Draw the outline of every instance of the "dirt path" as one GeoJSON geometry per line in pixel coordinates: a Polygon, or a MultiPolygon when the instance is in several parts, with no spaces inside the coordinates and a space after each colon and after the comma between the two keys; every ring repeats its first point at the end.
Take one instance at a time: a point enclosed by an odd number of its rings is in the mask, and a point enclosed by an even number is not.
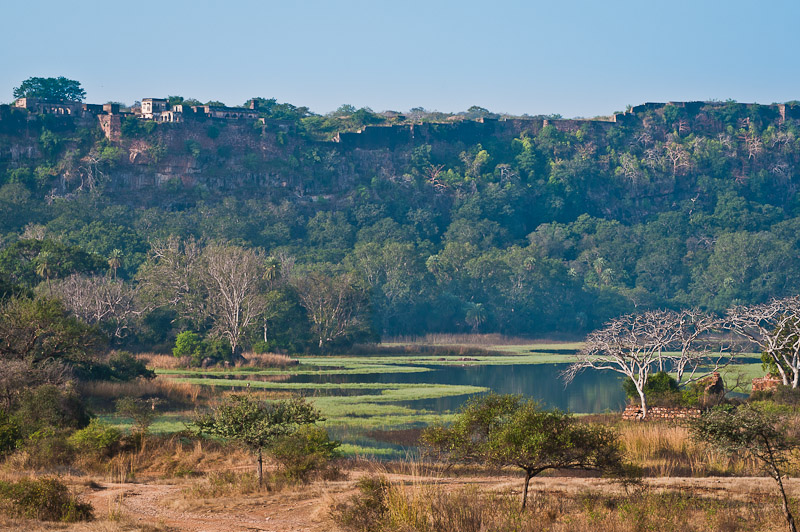
{"type": "MultiPolygon", "coordinates": [[[[190,484],[142,483],[101,483],[99,488],[86,495],[95,508],[95,514],[100,520],[118,513],[134,523],[166,526],[180,532],[319,532],[331,530],[333,526],[328,517],[328,510],[333,501],[343,498],[354,491],[356,474],[346,481],[313,484],[306,487],[262,495],[253,495],[197,500],[189,500],[182,490],[190,484]]],[[[744,500],[754,500],[775,495],[774,482],[767,478],[712,478],[657,478],[646,481],[655,489],[683,490],[713,498],[730,498],[744,500]]],[[[471,484],[480,484],[483,488],[518,492],[522,479],[513,477],[487,477],[439,478],[392,474],[388,477],[393,481],[413,485],[434,484],[456,488],[471,484]]],[[[532,480],[530,489],[534,492],[562,493],[566,495],[595,490],[607,493],[621,492],[622,488],[617,484],[603,479],[551,477],[532,480]]],[[[800,479],[790,479],[787,486],[792,495],[800,494],[800,479]]]]}

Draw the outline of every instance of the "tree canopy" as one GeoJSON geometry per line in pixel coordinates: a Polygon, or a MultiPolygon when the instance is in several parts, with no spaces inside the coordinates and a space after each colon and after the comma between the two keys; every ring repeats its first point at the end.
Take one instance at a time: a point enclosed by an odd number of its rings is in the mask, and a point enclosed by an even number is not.
{"type": "Polygon", "coordinates": [[[86,96],[86,92],[81,86],[80,82],[62,76],[55,78],[31,77],[23,81],[19,86],[14,88],[13,93],[14,98],[40,98],[48,100],[83,101],[86,96]]]}

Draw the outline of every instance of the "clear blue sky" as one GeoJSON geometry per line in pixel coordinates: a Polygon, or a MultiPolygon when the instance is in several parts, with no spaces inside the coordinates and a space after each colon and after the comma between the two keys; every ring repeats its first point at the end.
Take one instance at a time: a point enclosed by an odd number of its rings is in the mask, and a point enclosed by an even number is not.
{"type": "Polygon", "coordinates": [[[175,95],[240,104],[253,96],[272,97],[325,114],[342,104],[403,111],[416,106],[455,113],[475,104],[499,112],[592,117],[647,101],[729,99],[767,103],[800,99],[800,32],[795,28],[800,15],[800,1],[529,0],[525,1],[311,0],[144,1],[136,2],[29,0],[5,3],[0,14],[0,102],[12,101],[12,89],[29,76],[64,76],[82,81],[89,102],[124,101],[175,95]]]}

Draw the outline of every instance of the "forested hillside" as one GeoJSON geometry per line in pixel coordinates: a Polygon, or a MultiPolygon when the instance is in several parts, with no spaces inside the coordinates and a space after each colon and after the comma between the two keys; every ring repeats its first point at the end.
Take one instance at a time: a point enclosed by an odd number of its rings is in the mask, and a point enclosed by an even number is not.
{"type": "Polygon", "coordinates": [[[0,268],[3,284],[16,290],[74,299],[76,272],[83,280],[118,285],[130,298],[130,313],[107,326],[120,343],[145,346],[170,342],[183,329],[204,333],[219,327],[208,282],[193,285],[187,273],[182,297],[165,272],[180,267],[190,270],[195,255],[208,273],[214,250],[253,250],[263,267],[262,298],[237,342],[250,346],[259,340],[294,351],[344,339],[444,331],[473,331],[528,335],[587,332],[614,316],[635,310],[697,306],[713,311],[800,292],[800,122],[793,117],[794,107],[747,105],[731,102],[643,106],[605,120],[585,121],[537,117],[497,117],[478,107],[453,117],[416,110],[406,116],[347,107],[322,117],[302,108],[261,99],[259,122],[214,120],[161,124],[130,116],[122,119],[120,140],[108,140],[95,121],[53,115],[31,115],[7,106],[0,114],[0,268]],[[354,318],[340,336],[317,332],[309,292],[331,293],[354,318]]]}

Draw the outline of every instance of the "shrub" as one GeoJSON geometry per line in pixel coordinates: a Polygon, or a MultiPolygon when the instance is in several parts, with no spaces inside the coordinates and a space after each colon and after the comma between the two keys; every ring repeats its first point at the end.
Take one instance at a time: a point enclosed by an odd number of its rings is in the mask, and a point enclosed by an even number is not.
{"type": "Polygon", "coordinates": [[[27,466],[37,469],[48,468],[60,465],[67,465],[71,463],[74,457],[74,450],[67,440],[67,432],[63,430],[56,430],[51,427],[47,427],[34,432],[26,439],[22,445],[22,449],[25,453],[26,457],[25,462],[27,466]]]}
{"type": "MultiPolygon", "coordinates": [[[[649,375],[643,391],[649,403],[654,406],[675,406],[683,403],[682,397],[677,380],[666,372],[662,371],[649,375]]],[[[631,399],[639,399],[638,393],[633,382],[629,379],[624,379],[623,388],[627,397],[631,399]]]]}
{"type": "Polygon", "coordinates": [[[270,449],[269,454],[280,464],[283,474],[288,478],[292,480],[306,481],[313,472],[330,471],[331,460],[339,456],[337,449],[341,444],[337,441],[330,440],[328,433],[324,428],[310,425],[300,427],[297,431],[278,440],[270,449]]]}
{"type": "Polygon", "coordinates": [[[272,352],[272,348],[270,342],[262,341],[257,341],[252,345],[252,349],[253,353],[258,354],[266,354],[272,352]]]}
{"type": "Polygon", "coordinates": [[[91,520],[93,517],[91,505],[80,502],[70,493],[66,485],[56,479],[50,478],[43,478],[38,480],[26,479],[15,482],[0,482],[0,499],[9,503],[8,508],[13,515],[46,521],[54,521],[71,522],[91,520]]]}
{"type": "Polygon", "coordinates": [[[94,418],[88,426],[74,433],[68,438],[68,442],[77,452],[94,456],[101,456],[108,457],[112,456],[119,446],[122,436],[121,431],[94,418]]]}
{"type": "Polygon", "coordinates": [[[155,373],[146,367],[145,363],[137,358],[129,352],[125,351],[120,351],[111,355],[109,359],[108,364],[111,370],[111,380],[120,381],[124,382],[134,380],[139,377],[147,379],[151,379],[155,377],[155,373]]]}
{"type": "Polygon", "coordinates": [[[190,331],[185,331],[177,335],[174,348],[172,352],[175,357],[192,356],[200,346],[201,342],[200,336],[190,331]]]}
{"type": "Polygon", "coordinates": [[[20,397],[18,406],[14,414],[19,420],[24,420],[23,431],[29,434],[43,428],[63,428],[78,429],[89,425],[90,418],[81,399],[74,391],[69,389],[65,390],[53,385],[43,385],[35,388],[24,390],[20,397]]]}
{"type": "Polygon", "coordinates": [[[359,492],[351,497],[348,502],[340,504],[333,508],[332,514],[335,521],[345,529],[355,532],[371,532],[381,529],[389,509],[387,500],[390,487],[388,480],[383,477],[366,477],[359,480],[357,484],[359,492]]]}
{"type": "Polygon", "coordinates": [[[22,431],[19,424],[16,419],[11,418],[6,414],[0,411],[0,457],[13,451],[21,444],[22,436],[22,431]]]}

